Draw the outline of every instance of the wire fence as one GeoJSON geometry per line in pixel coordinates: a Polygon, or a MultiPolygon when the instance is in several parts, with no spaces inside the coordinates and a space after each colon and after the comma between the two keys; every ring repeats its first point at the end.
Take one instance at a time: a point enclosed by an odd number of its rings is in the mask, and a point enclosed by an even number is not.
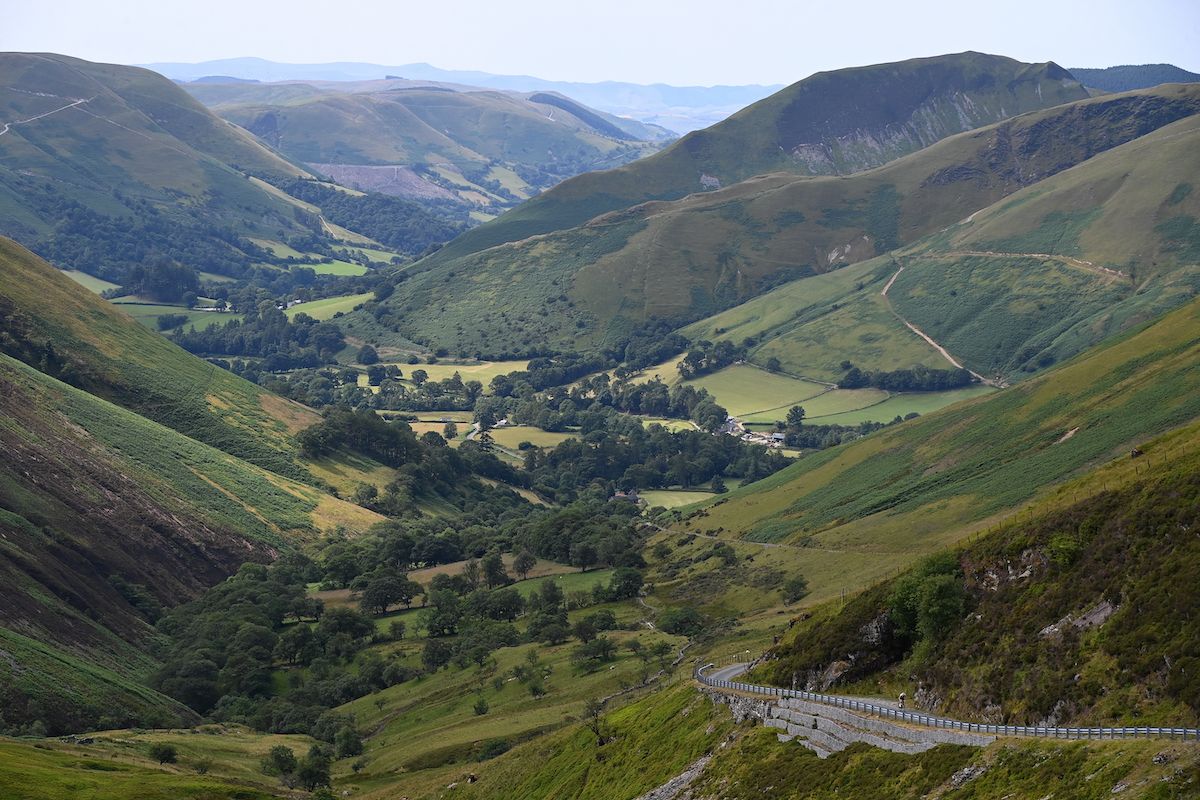
{"type": "Polygon", "coordinates": [[[846,709],[918,726],[1006,737],[1030,737],[1056,739],[1089,740],[1136,738],[1162,738],[1200,741],[1200,728],[1146,726],[1124,727],[1057,727],[1000,725],[966,722],[926,714],[848,697],[752,684],[709,677],[705,672],[715,668],[718,664],[710,662],[696,667],[693,674],[697,681],[707,686],[785,699],[790,698],[846,709]]]}

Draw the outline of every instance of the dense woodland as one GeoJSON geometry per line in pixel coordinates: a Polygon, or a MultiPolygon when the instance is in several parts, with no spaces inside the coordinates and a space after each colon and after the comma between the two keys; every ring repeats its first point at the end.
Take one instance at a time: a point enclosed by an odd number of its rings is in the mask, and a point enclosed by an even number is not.
{"type": "Polygon", "coordinates": [[[433,201],[418,203],[377,193],[353,194],[322,182],[302,179],[278,180],[277,185],[292,196],[320,207],[326,218],[336,224],[353,230],[407,255],[416,255],[450,240],[470,226],[470,218],[461,206],[433,201]]]}

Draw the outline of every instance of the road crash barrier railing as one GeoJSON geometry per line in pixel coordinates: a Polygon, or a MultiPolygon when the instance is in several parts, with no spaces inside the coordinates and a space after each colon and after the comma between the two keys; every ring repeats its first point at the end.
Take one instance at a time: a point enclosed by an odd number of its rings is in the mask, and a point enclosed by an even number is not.
{"type": "Polygon", "coordinates": [[[704,673],[717,665],[709,663],[695,667],[694,676],[699,683],[710,687],[780,698],[794,698],[814,703],[846,709],[918,726],[946,729],[1004,737],[1028,737],[1075,740],[1137,738],[1164,738],[1190,740],[1200,742],[1200,728],[1143,726],[1131,727],[1058,727],[1001,725],[967,722],[929,715],[847,697],[752,684],[709,677],[704,673]]]}

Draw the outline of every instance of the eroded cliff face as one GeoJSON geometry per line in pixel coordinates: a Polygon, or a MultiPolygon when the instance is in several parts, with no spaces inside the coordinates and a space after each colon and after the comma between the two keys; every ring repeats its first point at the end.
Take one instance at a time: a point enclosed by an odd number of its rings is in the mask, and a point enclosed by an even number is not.
{"type": "Polygon", "coordinates": [[[988,71],[972,69],[971,54],[963,54],[953,69],[933,59],[908,62],[882,75],[879,70],[848,70],[814,76],[801,84],[779,115],[778,135],[782,149],[790,155],[799,171],[817,175],[848,174],[879,166],[953,135],[1033,110],[1086,98],[1086,89],[1067,72],[1053,63],[1029,65],[979,55],[980,65],[987,63],[988,71]],[[837,113],[819,114],[821,108],[835,108],[837,113]]]}

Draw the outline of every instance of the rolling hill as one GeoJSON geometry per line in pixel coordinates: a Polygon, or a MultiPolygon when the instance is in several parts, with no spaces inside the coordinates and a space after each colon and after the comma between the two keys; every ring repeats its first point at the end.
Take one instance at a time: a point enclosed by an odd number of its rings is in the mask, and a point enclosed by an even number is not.
{"type": "Polygon", "coordinates": [[[11,725],[38,718],[63,730],[96,725],[105,713],[125,709],[112,724],[191,718],[180,706],[144,688],[143,680],[152,668],[153,609],[192,597],[249,561],[264,561],[336,527],[362,531],[381,517],[316,488],[311,466],[325,478],[349,465],[302,463],[292,434],[319,419],[312,410],[275,396],[174,346],[12,241],[0,240],[0,446],[5,454],[0,472],[0,574],[13,591],[0,609],[0,650],[4,651],[5,718],[11,725]]]}
{"type": "Polygon", "coordinates": [[[176,80],[192,83],[237,82],[328,81],[345,82],[378,80],[385,77],[400,76],[412,81],[448,83],[514,92],[554,92],[623,118],[664,127],[681,135],[713,124],[783,87],[758,85],[678,86],[663,84],[648,85],[614,81],[596,83],[557,81],[518,75],[499,75],[478,71],[440,69],[424,62],[393,66],[354,62],[319,64],[285,64],[257,58],[233,58],[197,63],[159,63],[142,65],[176,80]]]}
{"type": "Polygon", "coordinates": [[[185,351],[139,323],[14,242],[0,239],[0,351],[85,391],[129,409],[181,433],[284,476],[303,481],[313,481],[306,468],[300,464],[293,434],[320,419],[312,410],[272,394],[185,351]]]}
{"type": "Polygon", "coordinates": [[[338,84],[204,84],[184,87],[217,113],[248,130],[293,159],[348,186],[416,199],[452,202],[493,214],[581,172],[618,166],[659,149],[658,141],[672,138],[663,131],[590,109],[561,94],[545,92],[520,94],[400,80],[338,84]]]}
{"type": "Polygon", "coordinates": [[[467,228],[468,213],[350,192],[342,187],[316,185],[309,171],[273,151],[248,132],[217,117],[171,81],[144,69],[95,63],[53,54],[0,53],[0,234],[18,240],[58,266],[126,285],[138,270],[185,267],[211,284],[255,276],[266,283],[298,259],[309,264],[329,260],[346,247],[366,261],[389,263],[396,255],[413,256],[467,228]],[[301,186],[307,200],[290,196],[278,186],[301,186]],[[367,235],[349,228],[361,225],[368,228],[367,235]]]}
{"type": "MultiPolygon", "coordinates": [[[[1033,499],[1058,506],[1071,498],[1060,487],[1086,471],[1111,462],[1152,437],[1193,422],[1200,414],[1200,374],[1193,368],[1200,353],[1200,299],[1138,330],[1121,335],[1060,366],[1008,388],[893,427],[848,446],[813,454],[767,479],[735,491],[698,514],[691,522],[730,538],[794,543],[813,550],[812,559],[829,559],[836,553],[870,552],[874,548],[928,553],[991,523],[1033,499]]],[[[1094,485],[1076,485],[1069,490],[1083,496],[1104,485],[1102,475],[1094,485]]]]}
{"type": "MultiPolygon", "coordinates": [[[[1036,195],[1038,182],[1200,110],[1200,91],[1189,85],[1097,98],[1034,112],[976,131],[959,134],[881,167],[845,177],[804,177],[777,173],[742,181],[727,188],[668,202],[653,202],[598,217],[586,225],[484,250],[480,253],[440,262],[425,260],[426,270],[399,284],[382,311],[370,306],[343,321],[358,337],[385,341],[393,329],[412,340],[457,352],[520,353],[537,346],[577,348],[617,343],[637,326],[662,319],[679,324],[742,303],[780,283],[828,272],[917,241],[1021,189],[1036,195]]],[[[1188,232],[1161,234],[1150,227],[1143,235],[1165,239],[1188,232]]],[[[1160,205],[1174,187],[1156,185],[1160,205]]],[[[876,301],[868,316],[888,315],[876,301]]],[[[1075,202],[1056,193],[1058,202],[1075,202]]]]}
{"type": "Polygon", "coordinates": [[[785,88],[709,128],[689,134],[657,155],[620,169],[580,176],[450,243],[429,262],[440,263],[507,242],[584,224],[593,217],[651,200],[672,200],[770,172],[782,171],[802,175],[839,175],[868,169],[927,146],[947,136],[1023,113],[1086,97],[1085,89],[1055,64],[1032,65],[976,52],[819,73],[785,88]]]}
{"type": "Polygon", "coordinates": [[[1144,88],[1148,88],[1168,83],[1188,83],[1200,81],[1200,75],[1170,64],[1146,64],[1144,65],[1125,65],[1102,68],[1070,68],[1070,73],[1088,87],[1111,92],[1121,92],[1144,88]]]}
{"type": "Polygon", "coordinates": [[[1187,178],[1199,174],[1200,117],[1190,116],[1112,149],[1028,187],[907,248],[822,275],[793,281],[740,305],[685,327],[682,332],[691,339],[755,340],[750,359],[761,366],[776,357],[785,371],[837,382],[844,373],[843,360],[872,371],[919,365],[948,367],[944,357],[904,326],[906,320],[924,331],[970,369],[1005,382],[1074,356],[1108,335],[1151,318],[1187,300],[1200,291],[1200,253],[1195,248],[1193,223],[1200,211],[1187,178]]]}
{"type": "Polygon", "coordinates": [[[243,237],[256,236],[271,239],[311,232],[296,219],[295,206],[245,178],[247,174],[273,179],[305,175],[304,170],[282,159],[248,134],[220,120],[167,79],[143,69],[92,63],[55,54],[0,54],[0,228],[0,232],[30,246],[59,265],[120,282],[131,266],[160,255],[210,273],[239,276],[265,255],[243,237]]]}
{"type": "Polygon", "coordinates": [[[59,731],[97,724],[104,715],[115,715],[114,726],[142,720],[161,723],[191,716],[143,687],[154,664],[152,656],[154,609],[187,600],[249,561],[267,561],[336,526],[364,530],[380,518],[374,513],[235,458],[58,381],[5,355],[0,356],[0,444],[5,454],[0,473],[0,574],[11,592],[0,608],[0,665],[7,723],[16,725],[37,718],[59,731]]]}

